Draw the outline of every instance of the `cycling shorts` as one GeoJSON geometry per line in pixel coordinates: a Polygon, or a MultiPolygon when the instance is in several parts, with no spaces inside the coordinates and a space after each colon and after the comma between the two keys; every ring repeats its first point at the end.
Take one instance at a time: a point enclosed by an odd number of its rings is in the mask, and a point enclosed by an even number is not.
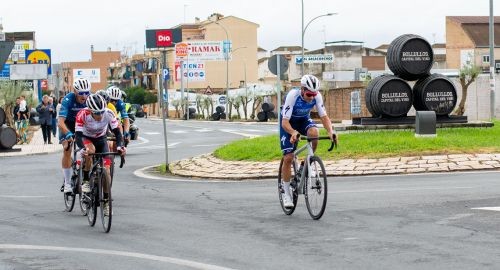
{"type": "MultiPolygon", "coordinates": [[[[307,130],[312,127],[317,127],[314,121],[308,116],[307,117],[295,118],[291,118],[290,121],[291,127],[296,130],[302,135],[307,136],[307,130]]],[[[283,155],[291,153],[295,150],[296,146],[290,142],[291,134],[287,133],[283,128],[281,124],[282,122],[282,117],[280,114],[280,121],[279,119],[280,127],[280,145],[283,155]]]]}

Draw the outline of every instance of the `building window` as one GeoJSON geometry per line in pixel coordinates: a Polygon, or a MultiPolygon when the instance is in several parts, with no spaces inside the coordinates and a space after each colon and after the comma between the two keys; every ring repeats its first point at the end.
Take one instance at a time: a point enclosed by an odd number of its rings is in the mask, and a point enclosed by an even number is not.
{"type": "Polygon", "coordinates": [[[489,62],[490,56],[488,55],[483,55],[482,58],[483,63],[489,63],[490,61],[489,62]]]}

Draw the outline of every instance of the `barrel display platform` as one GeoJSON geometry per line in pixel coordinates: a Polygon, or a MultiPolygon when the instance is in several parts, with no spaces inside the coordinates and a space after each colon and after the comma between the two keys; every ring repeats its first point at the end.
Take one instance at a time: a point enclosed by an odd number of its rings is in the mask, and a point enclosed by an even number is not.
{"type": "MultiPolygon", "coordinates": [[[[388,118],[366,117],[360,117],[352,119],[352,124],[355,125],[410,125],[415,124],[415,116],[407,116],[403,117],[388,118]]],[[[436,115],[436,123],[442,124],[451,123],[468,123],[467,116],[445,115],[436,115]]]]}

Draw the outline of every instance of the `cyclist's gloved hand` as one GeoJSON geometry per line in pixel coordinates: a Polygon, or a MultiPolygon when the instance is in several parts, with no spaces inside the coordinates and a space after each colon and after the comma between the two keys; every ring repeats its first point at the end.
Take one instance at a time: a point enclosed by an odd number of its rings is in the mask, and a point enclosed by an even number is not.
{"type": "Polygon", "coordinates": [[[74,134],[70,131],[68,131],[65,135],[65,140],[69,140],[73,138],[74,134]]]}
{"type": "Polygon", "coordinates": [[[122,146],[118,146],[117,149],[118,153],[119,151],[123,157],[126,153],[126,147],[122,146]]]}

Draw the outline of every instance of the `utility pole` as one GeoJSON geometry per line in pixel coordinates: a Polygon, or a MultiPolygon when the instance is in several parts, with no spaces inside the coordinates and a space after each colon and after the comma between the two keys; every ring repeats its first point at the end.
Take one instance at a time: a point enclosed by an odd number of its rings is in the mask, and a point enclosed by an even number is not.
{"type": "Polygon", "coordinates": [[[165,47],[162,51],[162,67],[160,79],[161,82],[159,92],[163,92],[164,89],[166,96],[167,94],[167,100],[163,102],[163,95],[161,95],[160,104],[161,104],[160,108],[162,117],[163,128],[164,144],[165,150],[165,154],[166,172],[170,172],[169,166],[168,153],[167,131],[166,129],[165,110],[168,115],[168,81],[169,80],[164,79],[164,70],[168,68],[167,61],[166,51],[165,47]]]}
{"type": "Polygon", "coordinates": [[[489,28],[489,45],[490,53],[489,57],[490,61],[490,116],[491,120],[495,119],[495,68],[494,47],[495,47],[494,40],[494,27],[493,4],[493,0],[490,0],[489,28]]]}

